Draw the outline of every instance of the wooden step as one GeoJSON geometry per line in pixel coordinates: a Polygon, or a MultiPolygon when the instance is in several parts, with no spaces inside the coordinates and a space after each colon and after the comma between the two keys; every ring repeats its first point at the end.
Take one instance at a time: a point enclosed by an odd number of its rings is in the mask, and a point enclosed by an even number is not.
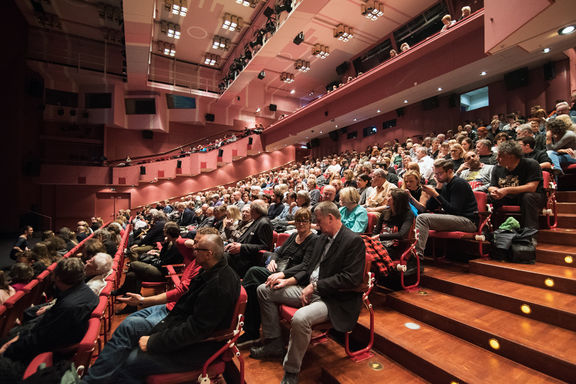
{"type": "Polygon", "coordinates": [[[400,291],[388,296],[387,303],[397,311],[482,347],[488,350],[559,379],[569,381],[576,377],[576,333],[531,319],[495,309],[491,307],[429,289],[419,292],[400,291]],[[497,339],[501,347],[497,350],[491,348],[489,342],[491,338],[497,339]]]}
{"type": "Polygon", "coordinates": [[[558,213],[576,214],[576,202],[559,202],[557,203],[558,213]]]}
{"type": "Polygon", "coordinates": [[[576,296],[525,285],[475,274],[446,270],[431,266],[426,266],[425,273],[422,277],[422,286],[433,289],[452,295],[460,297],[522,316],[527,316],[522,312],[521,308],[525,303],[531,307],[530,318],[571,330],[576,332],[576,296]]]}
{"type": "Polygon", "coordinates": [[[538,243],[536,251],[536,258],[537,262],[564,266],[574,268],[576,268],[576,247],[571,246],[543,243],[538,243]]]}
{"type": "Polygon", "coordinates": [[[576,226],[576,214],[574,213],[558,213],[558,222],[557,226],[561,228],[575,228],[576,226]]]}
{"type": "MultiPolygon", "coordinates": [[[[375,348],[432,383],[443,383],[458,382],[487,384],[492,383],[557,383],[561,381],[512,361],[405,315],[386,307],[378,306],[376,310],[376,323],[375,348]]],[[[363,313],[359,320],[361,327],[357,327],[357,335],[361,338],[367,338],[369,322],[367,314],[363,313]]],[[[377,383],[383,383],[388,381],[382,380],[377,383]]]]}
{"type": "Polygon", "coordinates": [[[557,194],[557,200],[560,202],[576,202],[576,191],[558,191],[557,194]]]}
{"type": "Polygon", "coordinates": [[[537,238],[538,242],[557,244],[565,245],[576,246],[576,229],[566,228],[558,228],[554,229],[543,229],[538,232],[537,238]]]}
{"type": "MultiPolygon", "coordinates": [[[[370,359],[356,363],[347,357],[343,346],[329,338],[326,342],[314,345],[309,348],[304,358],[299,380],[300,384],[337,383],[346,384],[359,383],[364,380],[374,383],[381,382],[383,376],[386,375],[386,383],[395,383],[399,384],[410,383],[426,383],[426,381],[387,357],[376,352],[370,359]]],[[[280,383],[284,374],[281,361],[261,361],[250,358],[248,351],[242,352],[245,362],[245,380],[247,384],[261,384],[280,383]]]]}
{"type": "Polygon", "coordinates": [[[493,260],[476,259],[469,262],[469,272],[503,280],[510,281],[565,293],[576,294],[576,270],[573,268],[561,266],[539,263],[531,264],[519,264],[493,260]]]}

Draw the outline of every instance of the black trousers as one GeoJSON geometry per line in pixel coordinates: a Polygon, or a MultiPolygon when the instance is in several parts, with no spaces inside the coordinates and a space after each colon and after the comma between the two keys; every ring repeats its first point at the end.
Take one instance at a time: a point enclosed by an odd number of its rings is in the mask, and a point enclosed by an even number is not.
{"type": "Polygon", "coordinates": [[[521,210],[521,223],[522,227],[538,229],[539,227],[539,215],[545,203],[545,195],[542,193],[533,192],[535,193],[526,193],[515,195],[510,195],[498,200],[491,200],[492,203],[496,209],[502,206],[509,205],[519,205],[521,210]]]}
{"type": "Polygon", "coordinates": [[[267,278],[272,274],[264,267],[254,266],[247,270],[242,283],[247,293],[248,299],[245,311],[244,329],[246,333],[258,338],[261,322],[260,308],[256,290],[258,286],[266,282],[267,278]]]}

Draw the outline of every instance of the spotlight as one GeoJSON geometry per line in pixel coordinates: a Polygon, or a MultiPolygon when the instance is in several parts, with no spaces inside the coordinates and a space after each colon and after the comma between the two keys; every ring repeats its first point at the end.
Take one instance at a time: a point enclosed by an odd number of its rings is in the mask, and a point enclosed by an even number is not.
{"type": "Polygon", "coordinates": [[[566,35],[571,34],[576,30],[576,26],[572,25],[568,25],[558,30],[558,34],[561,35],[566,35]]]}
{"type": "Polygon", "coordinates": [[[222,27],[223,29],[228,30],[232,32],[235,31],[239,32],[242,28],[243,21],[241,17],[236,16],[229,13],[225,13],[224,16],[222,27]]]}
{"type": "Polygon", "coordinates": [[[315,44],[312,48],[312,55],[313,55],[320,58],[320,59],[324,59],[329,56],[330,52],[329,51],[329,47],[321,44],[315,44]]]}
{"type": "Polygon", "coordinates": [[[367,3],[361,5],[361,14],[373,22],[383,15],[383,6],[379,1],[371,0],[370,0],[366,2],[367,3]]]}
{"type": "Polygon", "coordinates": [[[298,70],[302,72],[306,72],[310,70],[310,62],[303,60],[300,59],[295,62],[295,69],[298,70]]]}
{"type": "Polygon", "coordinates": [[[205,65],[214,66],[219,62],[220,56],[214,54],[208,53],[207,52],[204,59],[204,63],[205,65]]]}
{"type": "Polygon", "coordinates": [[[293,82],[294,82],[294,76],[292,73],[282,72],[280,77],[281,81],[282,81],[289,84],[293,82]]]}
{"type": "Polygon", "coordinates": [[[266,74],[264,70],[262,70],[258,75],[258,79],[263,80],[266,76],[266,74]]]}
{"type": "Polygon", "coordinates": [[[295,43],[293,44],[300,45],[304,40],[304,35],[302,31],[301,32],[297,34],[293,41],[295,43]]]}
{"type": "Polygon", "coordinates": [[[350,27],[343,24],[339,24],[334,30],[334,37],[344,42],[347,42],[354,37],[353,28],[350,27]]]}

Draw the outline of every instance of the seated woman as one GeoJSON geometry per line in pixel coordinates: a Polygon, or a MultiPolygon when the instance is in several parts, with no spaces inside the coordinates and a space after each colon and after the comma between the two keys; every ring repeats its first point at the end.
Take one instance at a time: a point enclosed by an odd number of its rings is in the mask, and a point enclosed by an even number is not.
{"type": "Polygon", "coordinates": [[[373,192],[373,188],[371,186],[371,177],[367,174],[362,174],[358,176],[357,183],[358,187],[358,191],[360,194],[360,199],[359,203],[360,205],[364,205],[366,201],[367,196],[368,196],[373,192]]]}
{"type": "Polygon", "coordinates": [[[366,208],[359,205],[360,195],[356,189],[352,187],[345,187],[340,192],[340,202],[342,206],[339,210],[341,215],[341,221],[345,226],[354,232],[361,233],[365,233],[368,222],[368,216],[366,208]]]}
{"type": "Polygon", "coordinates": [[[12,265],[10,269],[11,286],[13,287],[16,292],[20,291],[33,279],[34,275],[34,271],[32,267],[28,264],[19,262],[12,265]]]}
{"type": "MultiPolygon", "coordinates": [[[[142,281],[148,281],[161,282],[165,281],[166,272],[163,267],[165,265],[182,263],[183,258],[176,245],[176,241],[180,235],[180,227],[174,222],[167,222],[164,226],[164,232],[166,239],[157,258],[154,254],[147,254],[142,256],[152,255],[139,261],[131,262],[130,267],[126,275],[124,283],[119,289],[112,291],[112,296],[118,296],[123,295],[129,292],[134,293],[140,293],[141,285],[142,281]]],[[[126,314],[134,312],[138,309],[133,306],[128,305],[115,314],[126,314]]]]}
{"type": "Polygon", "coordinates": [[[11,286],[9,285],[4,272],[0,270],[0,305],[1,305],[10,297],[16,293],[15,289],[11,286]]]}
{"type": "Polygon", "coordinates": [[[383,214],[379,219],[373,233],[383,244],[392,260],[398,260],[405,249],[410,235],[410,230],[415,218],[413,213],[409,205],[410,199],[410,195],[407,191],[399,189],[393,189],[388,196],[388,204],[390,207],[390,215],[387,219],[383,214]],[[393,230],[397,227],[397,231],[393,230]]]}
{"type": "Polygon", "coordinates": [[[273,276],[276,280],[284,277],[284,271],[301,263],[311,255],[317,236],[311,230],[311,213],[309,209],[303,208],[296,211],[295,218],[297,232],[291,235],[276,252],[271,253],[270,261],[266,267],[255,266],[250,268],[243,279],[242,283],[248,295],[248,300],[245,315],[244,328],[245,332],[238,340],[238,345],[250,342],[259,338],[260,321],[260,309],[256,291],[257,287],[273,276]]]}
{"type": "Polygon", "coordinates": [[[425,212],[426,203],[430,197],[426,193],[422,193],[421,175],[418,172],[413,170],[410,170],[405,173],[403,178],[404,182],[402,188],[403,189],[409,192],[410,203],[415,207],[418,212],[425,212]]]}
{"type": "Polygon", "coordinates": [[[546,141],[547,153],[555,168],[561,171],[563,167],[576,163],[576,158],[571,156],[570,151],[576,149],[576,135],[573,131],[569,130],[567,125],[559,118],[549,120],[546,124],[546,141]]]}
{"type": "Polygon", "coordinates": [[[454,171],[457,171],[464,161],[464,153],[463,147],[459,144],[455,143],[450,146],[450,153],[451,159],[454,164],[454,171]]]}

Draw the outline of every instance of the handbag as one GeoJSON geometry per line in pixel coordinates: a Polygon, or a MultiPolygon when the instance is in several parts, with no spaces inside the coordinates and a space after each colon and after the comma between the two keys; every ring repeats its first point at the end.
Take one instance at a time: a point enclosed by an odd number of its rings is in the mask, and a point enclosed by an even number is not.
{"type": "Polygon", "coordinates": [[[510,248],[509,261],[515,263],[530,264],[534,264],[536,259],[536,241],[534,237],[538,231],[535,229],[529,228],[525,228],[513,238],[510,248]]]}

